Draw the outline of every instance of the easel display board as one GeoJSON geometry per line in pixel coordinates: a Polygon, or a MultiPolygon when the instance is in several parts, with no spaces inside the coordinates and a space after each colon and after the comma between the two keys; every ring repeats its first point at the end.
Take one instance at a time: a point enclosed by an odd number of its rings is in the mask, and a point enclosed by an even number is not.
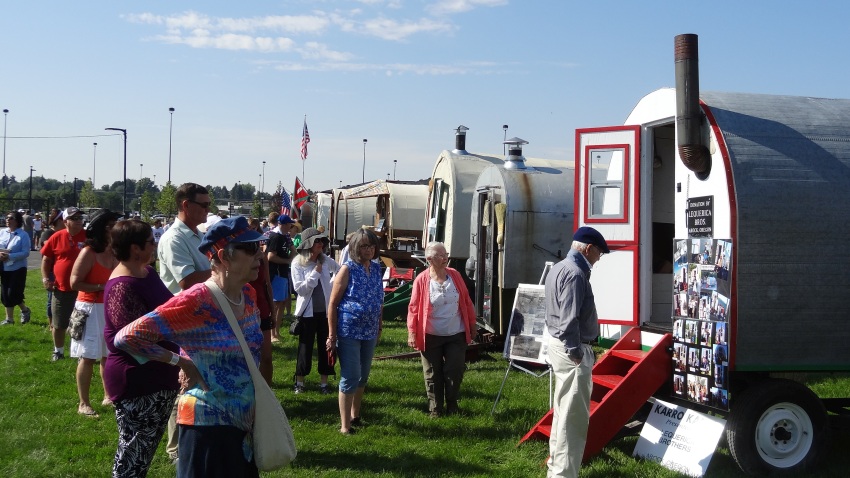
{"type": "Polygon", "coordinates": [[[504,356],[508,359],[540,364],[547,364],[547,345],[545,340],[547,333],[545,321],[545,294],[543,285],[527,284],[519,284],[517,290],[512,310],[508,334],[505,343],[504,356]]]}

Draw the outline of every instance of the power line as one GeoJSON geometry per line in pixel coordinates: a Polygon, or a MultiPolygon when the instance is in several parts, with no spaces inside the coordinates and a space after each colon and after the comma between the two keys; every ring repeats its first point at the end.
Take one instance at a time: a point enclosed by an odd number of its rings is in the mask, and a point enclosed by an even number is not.
{"type": "Polygon", "coordinates": [[[101,134],[97,135],[84,135],[62,136],[8,136],[3,138],[14,139],[62,139],[85,138],[92,138],[114,136],[122,136],[119,134],[101,134]]]}

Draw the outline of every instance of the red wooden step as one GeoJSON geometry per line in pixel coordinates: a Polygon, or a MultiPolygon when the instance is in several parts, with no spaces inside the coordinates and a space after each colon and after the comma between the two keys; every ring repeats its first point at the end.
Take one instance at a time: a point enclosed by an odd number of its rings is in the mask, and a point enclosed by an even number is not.
{"type": "Polygon", "coordinates": [[[606,387],[610,389],[616,388],[622,381],[624,377],[620,375],[593,375],[592,378],[594,384],[598,384],[606,387]]]}
{"type": "Polygon", "coordinates": [[[648,351],[638,350],[612,350],[608,353],[617,357],[626,359],[637,363],[644,359],[649,353],[648,351]]]}

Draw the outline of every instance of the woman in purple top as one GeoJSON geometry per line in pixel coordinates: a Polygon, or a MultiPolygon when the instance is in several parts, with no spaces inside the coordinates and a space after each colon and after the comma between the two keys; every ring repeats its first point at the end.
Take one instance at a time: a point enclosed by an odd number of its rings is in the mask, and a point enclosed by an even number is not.
{"type": "MultiPolygon", "coordinates": [[[[113,343],[114,337],[121,328],[166,302],[172,296],[150,264],[155,248],[155,243],[150,225],[137,219],[117,223],[111,230],[113,252],[119,263],[111,275],[105,287],[105,340],[109,351],[104,368],[104,382],[107,394],[114,404],[119,435],[118,446],[113,465],[113,477],[145,477],[165,428],[179,388],[178,377],[179,368],[167,363],[151,361],[141,364],[128,353],[116,348],[113,343]]],[[[171,342],[160,342],[162,346],[177,353],[180,349],[171,342]]]]}

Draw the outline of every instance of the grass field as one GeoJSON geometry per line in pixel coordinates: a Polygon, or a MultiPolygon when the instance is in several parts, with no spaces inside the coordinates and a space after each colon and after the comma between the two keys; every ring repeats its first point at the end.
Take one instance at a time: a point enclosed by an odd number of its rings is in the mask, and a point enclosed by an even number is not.
{"type": "MultiPolygon", "coordinates": [[[[462,415],[433,420],[428,417],[420,362],[416,359],[376,361],[363,404],[363,419],[367,425],[355,436],[339,435],[336,397],[319,395],[316,371],[307,378],[308,393],[295,396],[291,390],[296,341],[290,336],[275,347],[275,390],[289,416],[300,452],[291,468],[263,476],[326,477],[360,476],[379,477],[516,477],[545,476],[544,461],[548,453],[546,442],[536,441],[517,446],[518,441],[547,411],[548,380],[511,370],[495,415],[489,415],[508,364],[497,352],[486,352],[468,366],[462,389],[462,415]]],[[[44,310],[45,297],[37,271],[29,271],[27,301],[34,311],[31,324],[0,327],[0,378],[0,477],[108,477],[117,440],[114,413],[98,404],[104,395],[98,374],[92,383],[92,402],[100,413],[99,419],[88,419],[76,414],[77,400],[74,375],[76,362],[71,359],[50,363],[52,344],[44,310]]],[[[638,476],[643,477],[672,477],[681,476],[657,465],[630,457],[637,438],[631,437],[615,441],[581,470],[584,477],[638,476]]],[[[849,439],[846,432],[834,435],[832,449],[815,476],[847,476],[849,439]]],[[[407,352],[405,324],[394,321],[387,323],[377,355],[407,352]]],[[[707,477],[742,477],[722,441],[710,464],[707,477]]],[[[812,387],[828,396],[850,396],[850,380],[825,379],[812,387]]],[[[153,477],[174,476],[174,468],[167,459],[161,443],[149,475],[153,477]]]]}

